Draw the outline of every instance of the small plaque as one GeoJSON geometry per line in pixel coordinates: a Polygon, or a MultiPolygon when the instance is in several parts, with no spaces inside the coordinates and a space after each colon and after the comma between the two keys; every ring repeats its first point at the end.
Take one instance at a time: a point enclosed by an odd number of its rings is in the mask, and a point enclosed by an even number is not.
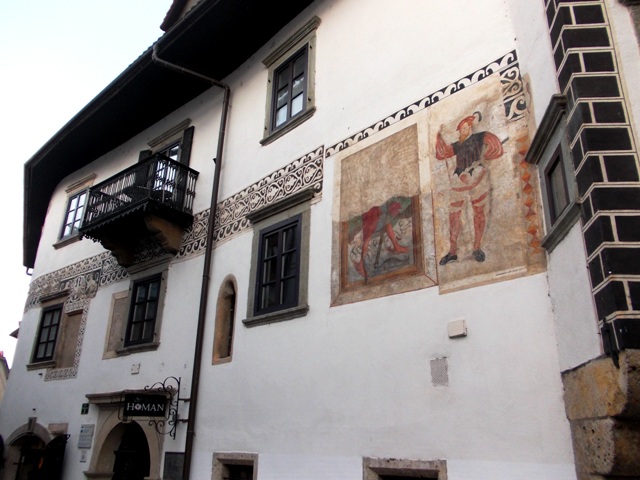
{"type": "Polygon", "coordinates": [[[95,424],[82,424],[80,430],[78,441],[78,448],[87,449],[91,448],[92,440],[94,432],[95,424]]]}

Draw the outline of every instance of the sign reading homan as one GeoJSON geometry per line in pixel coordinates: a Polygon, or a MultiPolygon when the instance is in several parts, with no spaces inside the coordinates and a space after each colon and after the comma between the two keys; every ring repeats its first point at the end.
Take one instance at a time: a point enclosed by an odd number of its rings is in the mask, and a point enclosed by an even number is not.
{"type": "Polygon", "coordinates": [[[125,394],[124,398],[123,417],[166,417],[168,397],[163,394],[144,394],[136,393],[134,394],[125,394]]]}

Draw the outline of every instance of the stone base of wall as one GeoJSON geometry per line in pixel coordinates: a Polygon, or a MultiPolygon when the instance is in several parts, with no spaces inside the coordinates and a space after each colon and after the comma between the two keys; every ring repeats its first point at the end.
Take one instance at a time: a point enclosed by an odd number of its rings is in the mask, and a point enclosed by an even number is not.
{"type": "Polygon", "coordinates": [[[592,480],[640,478],[640,350],[628,350],[621,352],[619,360],[620,368],[616,367],[611,359],[606,357],[596,359],[573,370],[564,372],[562,376],[565,392],[565,408],[571,427],[577,475],[579,480],[592,480]]]}

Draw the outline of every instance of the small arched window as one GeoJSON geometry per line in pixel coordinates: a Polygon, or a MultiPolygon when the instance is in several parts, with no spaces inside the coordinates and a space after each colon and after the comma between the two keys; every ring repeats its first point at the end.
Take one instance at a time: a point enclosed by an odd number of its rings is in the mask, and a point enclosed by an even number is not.
{"type": "Polygon", "coordinates": [[[218,295],[213,348],[213,364],[225,363],[231,361],[233,346],[234,326],[236,306],[236,295],[235,278],[229,275],[223,282],[218,295]]]}

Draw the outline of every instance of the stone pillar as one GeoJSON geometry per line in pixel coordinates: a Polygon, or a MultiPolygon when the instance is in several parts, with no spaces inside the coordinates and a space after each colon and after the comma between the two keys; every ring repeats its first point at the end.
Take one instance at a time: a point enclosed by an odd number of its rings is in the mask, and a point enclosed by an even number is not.
{"type": "Polygon", "coordinates": [[[577,474],[580,480],[618,478],[639,478],[640,474],[640,350],[625,350],[620,355],[619,369],[609,358],[597,359],[562,375],[565,392],[565,407],[571,426],[577,474]]]}

